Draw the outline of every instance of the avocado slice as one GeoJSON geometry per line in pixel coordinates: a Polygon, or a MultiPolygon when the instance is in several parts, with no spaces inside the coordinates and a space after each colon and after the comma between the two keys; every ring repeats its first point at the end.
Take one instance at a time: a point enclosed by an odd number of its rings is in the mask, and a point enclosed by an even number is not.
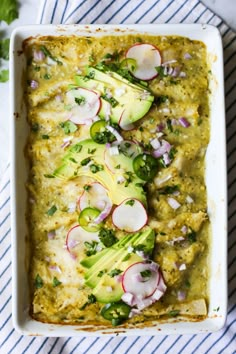
{"type": "MultiPolygon", "coordinates": [[[[93,290],[93,294],[96,297],[97,301],[104,303],[108,303],[118,301],[120,300],[122,295],[124,292],[121,283],[119,283],[112,277],[108,274],[104,274],[100,279],[100,280],[94,288],[93,290]]],[[[142,257],[141,257],[136,254],[132,254],[128,260],[127,261],[123,261],[123,257],[119,259],[119,260],[115,265],[112,270],[117,269],[118,269],[123,272],[132,264],[143,261],[142,257]]]]}
{"type": "Polygon", "coordinates": [[[113,72],[105,73],[93,67],[88,67],[87,71],[88,75],[84,77],[78,75],[74,78],[78,86],[89,89],[94,90],[100,94],[102,103],[101,108],[98,114],[102,119],[106,118],[108,111],[112,121],[118,124],[122,116],[122,124],[127,125],[135,122],[143,117],[149,110],[155,97],[150,93],[152,92],[131,83],[118,74],[113,72]]]}
{"type": "MultiPolygon", "coordinates": [[[[122,247],[122,249],[118,250],[109,250],[104,257],[100,257],[102,262],[97,262],[93,267],[89,269],[90,277],[85,280],[86,285],[93,288],[93,293],[96,297],[99,302],[108,303],[108,302],[117,301],[122,297],[123,291],[121,284],[116,281],[111,275],[113,271],[118,269],[122,273],[131,265],[137,262],[143,261],[143,258],[135,253],[130,254],[126,248],[122,247]],[[101,272],[106,272],[102,275],[101,272]]],[[[146,249],[152,252],[154,247],[155,241],[155,235],[152,229],[148,227],[143,232],[134,234],[132,239],[126,245],[135,247],[141,245],[146,249]]]]}
{"type": "Polygon", "coordinates": [[[142,202],[146,207],[146,197],[142,187],[145,182],[137,177],[133,170],[132,158],[128,157],[121,153],[116,157],[116,162],[122,167],[122,175],[126,178],[126,182],[119,184],[117,178],[121,173],[118,168],[116,173],[113,173],[104,163],[105,145],[96,143],[90,139],[86,139],[72,146],[68,151],[63,158],[62,164],[55,170],[53,174],[55,177],[67,180],[75,178],[79,176],[87,176],[93,178],[104,186],[108,191],[109,196],[114,204],[118,205],[127,198],[136,198],[142,202]],[[90,155],[88,151],[94,151],[94,153],[90,155]],[[91,166],[95,165],[95,173],[91,166]],[[88,162],[86,165],[86,158],[88,162]]]}
{"type": "MultiPolygon", "coordinates": [[[[123,293],[123,290],[120,283],[116,282],[114,278],[111,275],[114,270],[119,270],[122,274],[132,263],[143,261],[143,258],[135,253],[128,253],[128,246],[134,247],[141,246],[143,251],[151,253],[153,250],[155,242],[155,235],[153,231],[150,227],[147,227],[142,231],[131,235],[125,236],[115,245],[101,252],[97,255],[88,257],[86,263],[90,263],[88,259],[92,260],[93,265],[85,272],[85,284],[94,289],[93,292],[99,302],[105,302],[118,301],[121,297],[123,293]],[[125,244],[121,242],[126,237],[125,244]]],[[[83,266],[84,261],[80,262],[83,266]]]]}

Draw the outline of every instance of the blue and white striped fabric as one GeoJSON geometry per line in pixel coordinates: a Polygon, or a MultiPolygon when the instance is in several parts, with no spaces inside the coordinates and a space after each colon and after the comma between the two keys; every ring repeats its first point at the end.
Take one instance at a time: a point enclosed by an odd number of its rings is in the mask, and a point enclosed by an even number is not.
{"type": "Polygon", "coordinates": [[[112,337],[56,338],[26,337],[19,335],[13,328],[11,310],[11,278],[10,209],[9,202],[10,196],[9,165],[1,181],[0,190],[0,334],[0,353],[59,354],[92,354],[127,353],[131,354],[146,353],[171,353],[196,354],[217,353],[229,354],[236,353],[236,259],[236,125],[236,34],[218,17],[197,0],[64,0],[43,0],[39,19],[39,23],[163,23],[168,22],[177,23],[181,22],[188,23],[207,23],[217,26],[222,33],[224,45],[225,67],[226,106],[227,116],[228,189],[229,199],[229,258],[228,269],[229,299],[228,316],[226,326],[220,332],[211,334],[187,335],[128,337],[112,337]]]}

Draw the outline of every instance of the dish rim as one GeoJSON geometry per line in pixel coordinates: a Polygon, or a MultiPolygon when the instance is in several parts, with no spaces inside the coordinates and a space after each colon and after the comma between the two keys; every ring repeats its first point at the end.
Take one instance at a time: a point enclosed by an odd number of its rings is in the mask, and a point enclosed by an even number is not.
{"type": "MultiPolygon", "coordinates": [[[[64,336],[93,335],[116,335],[117,331],[121,335],[144,335],[198,333],[217,331],[223,327],[226,320],[227,310],[227,198],[225,120],[224,97],[223,54],[221,38],[220,34],[217,28],[211,25],[189,24],[154,24],[150,25],[137,25],[42,25],[24,26],[16,28],[12,34],[10,46],[10,110],[11,132],[11,225],[12,251],[12,280],[13,288],[12,301],[13,323],[16,330],[25,335],[64,336]],[[16,167],[19,166],[19,151],[16,138],[19,138],[18,126],[22,124],[22,120],[15,119],[18,111],[22,116],[21,100],[16,89],[20,85],[19,80],[16,80],[19,75],[19,67],[15,64],[21,60],[17,53],[19,49],[18,42],[19,38],[25,39],[26,32],[28,37],[37,35],[41,36],[53,34],[62,35],[73,34],[78,35],[81,31],[86,33],[107,35],[111,31],[115,31],[116,35],[123,34],[128,31],[132,33],[138,33],[168,35],[181,35],[192,39],[196,36],[203,37],[202,40],[208,35],[214,38],[214,42],[217,58],[216,66],[218,83],[215,95],[221,99],[221,104],[218,104],[218,116],[221,116],[220,126],[222,134],[220,137],[220,156],[218,157],[223,171],[220,175],[221,192],[224,199],[221,204],[221,210],[220,214],[222,218],[221,231],[225,237],[222,236],[224,243],[220,245],[221,266],[220,273],[222,300],[221,308],[219,313],[215,314],[211,311],[211,316],[200,322],[189,322],[189,321],[159,324],[156,328],[130,329],[121,329],[101,330],[94,332],[86,332],[78,330],[79,326],[45,324],[31,319],[25,312],[25,309],[21,302],[23,298],[22,290],[20,290],[20,269],[25,262],[17,252],[19,244],[19,236],[22,226],[19,226],[16,203],[18,201],[19,183],[21,188],[25,188],[21,180],[22,175],[16,167]]],[[[213,207],[219,208],[217,204],[213,207]]],[[[211,297],[211,290],[208,295],[211,297]]],[[[211,120],[213,115],[211,111],[211,120]]]]}

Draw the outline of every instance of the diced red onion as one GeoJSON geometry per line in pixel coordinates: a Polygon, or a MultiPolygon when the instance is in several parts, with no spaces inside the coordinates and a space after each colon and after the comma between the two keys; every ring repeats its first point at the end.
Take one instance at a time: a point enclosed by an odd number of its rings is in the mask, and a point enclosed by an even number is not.
{"type": "Polygon", "coordinates": [[[177,125],[179,125],[179,121],[178,120],[173,118],[172,120],[171,118],[171,124],[172,126],[177,125]]]}
{"type": "Polygon", "coordinates": [[[164,67],[163,73],[165,77],[168,73],[168,68],[169,67],[165,66],[164,67]]]}
{"type": "Polygon", "coordinates": [[[30,85],[31,88],[33,89],[37,89],[39,87],[39,83],[35,80],[31,80],[30,85]]]}
{"type": "Polygon", "coordinates": [[[178,77],[179,74],[181,69],[180,68],[179,66],[176,66],[173,71],[171,75],[171,76],[175,78],[178,77]]]}
{"type": "Polygon", "coordinates": [[[111,210],[111,206],[109,204],[107,205],[106,205],[103,211],[94,219],[94,223],[99,224],[108,216],[111,210]]]}
{"type": "Polygon", "coordinates": [[[162,132],[165,128],[165,123],[161,122],[161,123],[157,125],[157,132],[162,132]]]}
{"type": "Polygon", "coordinates": [[[166,241],[166,243],[172,246],[177,242],[180,242],[185,240],[185,238],[181,236],[180,236],[178,237],[177,237],[169,241],[166,241]]]}
{"type": "Polygon", "coordinates": [[[177,297],[178,301],[184,301],[186,298],[186,293],[183,291],[178,291],[177,293],[177,297]]]}
{"type": "Polygon", "coordinates": [[[155,158],[158,158],[162,156],[166,153],[170,153],[169,152],[171,148],[171,145],[167,141],[163,139],[161,142],[161,147],[153,151],[152,154],[155,158]]]}
{"type": "Polygon", "coordinates": [[[51,258],[47,256],[45,256],[45,260],[46,262],[50,262],[51,260],[51,258]]]}
{"type": "Polygon", "coordinates": [[[40,49],[39,51],[35,50],[33,52],[33,59],[37,62],[43,61],[45,59],[45,55],[40,49]]]}
{"type": "Polygon", "coordinates": [[[169,67],[168,70],[168,75],[170,75],[171,76],[174,70],[174,68],[173,67],[169,67]]]}
{"type": "Polygon", "coordinates": [[[107,286],[106,289],[107,292],[111,293],[113,290],[111,286],[107,286]]]}
{"type": "Polygon", "coordinates": [[[119,142],[123,141],[123,137],[118,133],[118,131],[111,126],[109,125],[106,126],[107,130],[108,130],[114,135],[118,142],[119,142]]]}
{"type": "Polygon", "coordinates": [[[47,237],[48,235],[48,239],[54,239],[56,235],[56,234],[55,230],[51,230],[53,231],[48,232],[47,237]]]}
{"type": "Polygon", "coordinates": [[[182,233],[185,234],[187,233],[188,229],[186,225],[182,225],[184,226],[181,228],[182,233]]]}
{"type": "Polygon", "coordinates": [[[191,59],[192,59],[192,57],[189,53],[185,53],[184,55],[184,59],[188,59],[186,60],[191,59]]]}
{"type": "Polygon", "coordinates": [[[58,94],[58,95],[55,96],[55,100],[59,102],[63,101],[62,100],[62,96],[58,94]]]}
{"type": "Polygon", "coordinates": [[[167,61],[163,63],[162,62],[162,66],[164,66],[175,63],[178,61],[174,59],[167,61]]]}
{"type": "Polygon", "coordinates": [[[150,143],[153,148],[156,149],[160,148],[161,144],[159,140],[156,138],[155,138],[151,140],[150,143]]]}
{"type": "Polygon", "coordinates": [[[72,202],[68,204],[68,213],[72,213],[75,212],[76,208],[76,203],[74,202],[72,202]]]}
{"type": "Polygon", "coordinates": [[[60,268],[61,267],[54,265],[56,266],[50,266],[48,267],[49,269],[57,272],[61,274],[62,272],[60,268]]]}
{"type": "Polygon", "coordinates": [[[105,147],[108,149],[112,146],[111,145],[110,143],[106,143],[105,147]]]}
{"type": "Polygon", "coordinates": [[[132,253],[134,249],[132,246],[128,246],[127,251],[128,253],[132,253]]]}
{"type": "Polygon", "coordinates": [[[186,270],[186,264],[182,263],[184,264],[179,265],[178,269],[180,270],[178,271],[182,271],[186,270]]]}
{"type": "Polygon", "coordinates": [[[179,117],[179,122],[182,126],[186,128],[190,126],[190,124],[186,118],[182,117],[180,119],[179,117]]]}
{"type": "Polygon", "coordinates": [[[165,107],[161,110],[160,111],[165,114],[169,114],[170,113],[170,109],[166,107],[165,107]]]}
{"type": "Polygon", "coordinates": [[[136,315],[140,314],[141,311],[137,309],[133,308],[132,308],[129,314],[129,318],[131,318],[136,315]]]}
{"type": "Polygon", "coordinates": [[[112,146],[109,148],[109,152],[110,156],[115,156],[119,155],[119,150],[117,146],[112,146]]]}
{"type": "Polygon", "coordinates": [[[124,302],[130,306],[131,306],[133,305],[134,295],[130,293],[126,292],[122,295],[121,299],[124,301],[124,302]]]}
{"type": "Polygon", "coordinates": [[[163,156],[163,160],[166,166],[168,166],[171,162],[171,160],[168,154],[169,153],[164,153],[163,156]]]}
{"type": "Polygon", "coordinates": [[[179,77],[184,78],[188,75],[184,72],[182,70],[179,74],[179,77]]]}
{"type": "Polygon", "coordinates": [[[181,205],[176,199],[172,198],[168,198],[167,201],[169,205],[172,209],[177,210],[181,205]]]}
{"type": "Polygon", "coordinates": [[[153,262],[149,264],[148,269],[154,272],[158,272],[159,268],[159,265],[157,263],[153,262]]]}
{"type": "Polygon", "coordinates": [[[71,141],[66,141],[68,142],[64,142],[61,146],[61,148],[65,148],[71,145],[71,141]]]}
{"type": "Polygon", "coordinates": [[[172,194],[172,195],[177,196],[181,195],[179,194],[181,193],[177,190],[178,191],[174,191],[172,194]]]}
{"type": "Polygon", "coordinates": [[[118,175],[116,179],[117,183],[120,184],[124,183],[126,180],[126,178],[122,175],[118,175]]]}
{"type": "Polygon", "coordinates": [[[154,300],[157,301],[162,297],[164,293],[160,290],[159,291],[158,287],[152,295],[152,299],[156,299],[154,300]]]}
{"type": "Polygon", "coordinates": [[[70,249],[76,247],[80,242],[73,239],[69,240],[67,245],[69,248],[70,249]]]}
{"type": "Polygon", "coordinates": [[[186,198],[186,202],[189,204],[191,204],[195,201],[188,195],[186,198]]]}
{"type": "Polygon", "coordinates": [[[135,253],[139,256],[143,258],[145,260],[149,259],[149,256],[144,253],[144,252],[140,250],[141,251],[137,250],[135,253]]]}

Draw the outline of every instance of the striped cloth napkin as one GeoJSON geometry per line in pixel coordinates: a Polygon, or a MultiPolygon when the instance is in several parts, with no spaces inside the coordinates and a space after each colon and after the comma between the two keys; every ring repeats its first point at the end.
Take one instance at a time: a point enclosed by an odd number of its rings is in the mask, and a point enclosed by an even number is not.
{"type": "Polygon", "coordinates": [[[229,275],[229,299],[227,323],[221,331],[212,334],[157,336],[105,337],[59,338],[27,337],[19,335],[13,328],[11,310],[11,278],[10,207],[9,202],[10,196],[9,165],[1,181],[0,192],[0,329],[0,353],[23,353],[36,354],[40,353],[61,354],[78,354],[127,353],[131,354],[146,353],[173,353],[198,354],[215,353],[231,354],[236,352],[236,276],[234,264],[236,259],[234,252],[236,251],[236,132],[236,35],[223,21],[197,0],[102,0],[43,0],[39,18],[39,23],[160,23],[207,23],[218,27],[223,37],[225,64],[225,80],[227,124],[228,182],[229,204],[229,261],[228,265],[229,275]]]}

